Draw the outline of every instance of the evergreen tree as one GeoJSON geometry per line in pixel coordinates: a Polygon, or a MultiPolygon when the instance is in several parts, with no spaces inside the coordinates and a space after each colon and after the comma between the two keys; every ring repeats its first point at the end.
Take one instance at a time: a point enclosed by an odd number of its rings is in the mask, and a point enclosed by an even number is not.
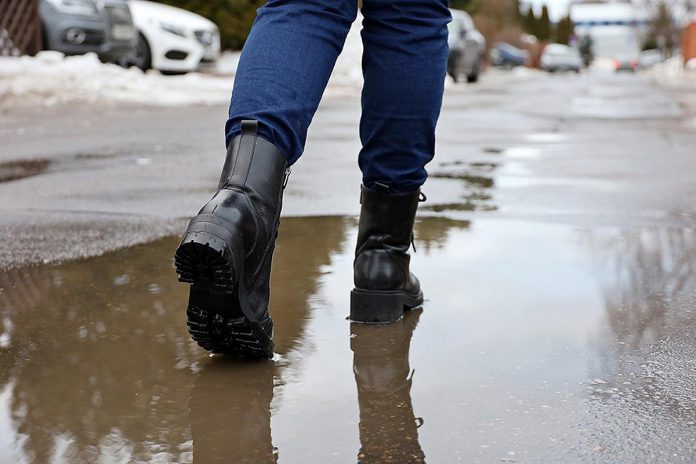
{"type": "Polygon", "coordinates": [[[538,25],[538,33],[537,38],[541,41],[547,41],[551,39],[552,33],[552,28],[548,8],[545,4],[542,9],[541,17],[539,18],[538,25]]]}
{"type": "Polygon", "coordinates": [[[555,40],[557,43],[564,44],[569,44],[570,40],[574,33],[574,25],[572,21],[569,16],[564,16],[558,23],[556,27],[555,40]]]}
{"type": "Polygon", "coordinates": [[[536,36],[538,35],[538,20],[532,7],[529,6],[523,22],[523,26],[525,31],[529,34],[536,36]]]}

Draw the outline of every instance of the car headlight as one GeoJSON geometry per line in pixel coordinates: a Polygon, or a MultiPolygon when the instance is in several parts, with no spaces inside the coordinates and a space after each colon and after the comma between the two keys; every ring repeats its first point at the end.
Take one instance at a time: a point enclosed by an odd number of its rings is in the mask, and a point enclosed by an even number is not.
{"type": "Polygon", "coordinates": [[[91,0],[47,0],[55,9],[61,12],[71,14],[91,16],[97,14],[97,8],[95,3],[91,0]]]}
{"type": "Polygon", "coordinates": [[[166,23],[160,23],[160,27],[165,31],[178,36],[182,37],[186,37],[187,35],[185,30],[181,27],[166,23]]]}

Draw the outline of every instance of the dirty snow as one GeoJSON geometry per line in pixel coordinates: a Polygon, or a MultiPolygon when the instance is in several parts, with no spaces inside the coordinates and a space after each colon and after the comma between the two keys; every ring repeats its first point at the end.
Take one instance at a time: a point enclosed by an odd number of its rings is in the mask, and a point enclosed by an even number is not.
{"type": "Polygon", "coordinates": [[[144,73],[136,68],[126,69],[116,65],[102,63],[95,54],[67,57],[55,51],[44,51],[33,57],[24,56],[16,58],[0,57],[0,107],[19,106],[53,106],[70,102],[101,103],[115,102],[159,105],[212,104],[227,100],[232,84],[232,78],[207,76],[196,73],[180,76],[164,76],[155,71],[144,73]]]}
{"type": "Polygon", "coordinates": [[[696,59],[689,60],[686,64],[680,57],[674,57],[656,65],[649,69],[648,73],[659,82],[663,84],[679,86],[685,85],[696,90],[696,59]]]}
{"type": "MultiPolygon", "coordinates": [[[[229,52],[223,54],[218,65],[217,71],[212,73],[191,73],[181,76],[165,76],[156,71],[143,72],[136,68],[127,69],[116,65],[101,63],[95,54],[67,57],[55,51],[44,51],[33,57],[0,57],[0,108],[9,108],[19,106],[52,106],[77,102],[91,104],[123,103],[162,106],[171,106],[197,104],[225,104],[229,99],[240,54],[229,52]]],[[[362,47],[360,36],[361,18],[357,19],[350,32],[329,84],[328,94],[357,93],[362,85],[361,59],[362,47]]]]}

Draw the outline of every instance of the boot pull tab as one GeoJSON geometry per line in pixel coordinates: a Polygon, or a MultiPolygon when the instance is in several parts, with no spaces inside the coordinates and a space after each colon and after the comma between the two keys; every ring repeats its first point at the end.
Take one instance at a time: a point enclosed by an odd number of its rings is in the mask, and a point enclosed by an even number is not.
{"type": "Polygon", "coordinates": [[[285,171],[283,180],[282,185],[282,189],[284,190],[287,186],[291,172],[291,168],[288,167],[285,171]]]}
{"type": "Polygon", "coordinates": [[[241,120],[241,131],[243,135],[247,135],[256,136],[258,132],[258,120],[241,120]]]}
{"type": "Polygon", "coordinates": [[[418,201],[421,202],[425,202],[427,201],[427,197],[425,193],[421,191],[420,190],[418,201]]]}

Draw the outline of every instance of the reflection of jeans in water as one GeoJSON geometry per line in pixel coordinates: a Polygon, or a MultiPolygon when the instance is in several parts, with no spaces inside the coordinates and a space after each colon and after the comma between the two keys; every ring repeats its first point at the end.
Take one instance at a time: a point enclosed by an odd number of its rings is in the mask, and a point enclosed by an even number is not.
{"type": "MultiPolygon", "coordinates": [[[[359,159],[365,185],[372,188],[377,181],[389,185],[397,192],[414,191],[423,184],[427,176],[424,168],[434,155],[435,126],[440,112],[447,58],[447,24],[450,18],[446,0],[364,0],[362,10],[364,16],[362,38],[364,46],[363,63],[364,84],[360,133],[363,146],[359,159]]],[[[260,123],[260,135],[273,143],[294,163],[302,154],[308,129],[347,34],[357,14],[357,0],[269,0],[259,11],[242,54],[237,72],[226,130],[227,143],[239,132],[242,119],[257,119],[260,123]]]]}

